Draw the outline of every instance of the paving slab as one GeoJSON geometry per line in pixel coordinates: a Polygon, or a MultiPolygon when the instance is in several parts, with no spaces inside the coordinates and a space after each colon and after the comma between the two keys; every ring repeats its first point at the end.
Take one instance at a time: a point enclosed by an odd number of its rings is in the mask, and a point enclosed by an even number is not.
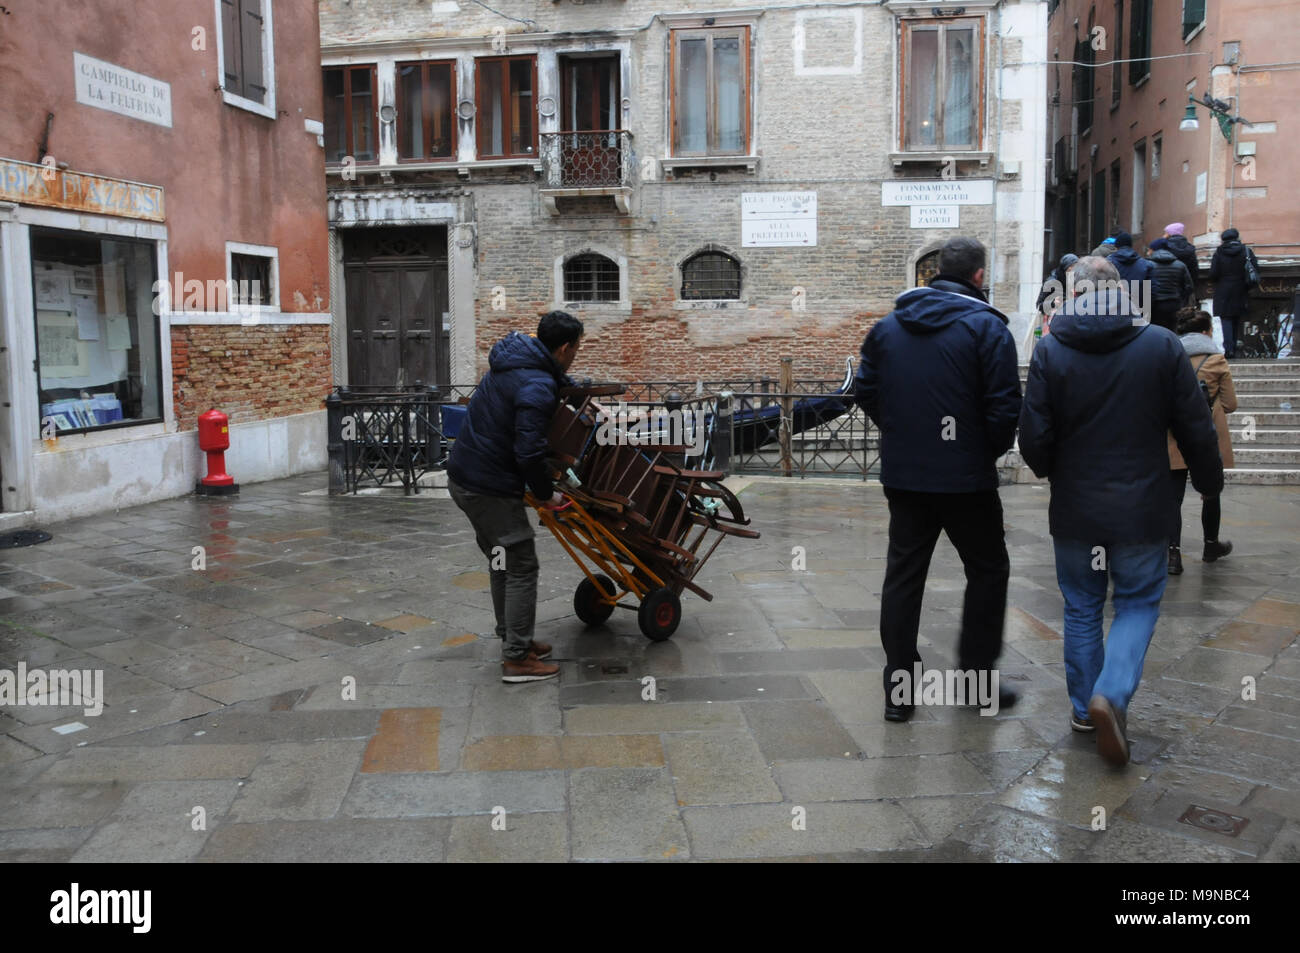
{"type": "Polygon", "coordinates": [[[211,833],[198,859],[205,862],[238,863],[438,863],[446,859],[445,844],[449,823],[446,819],[428,818],[393,820],[336,819],[314,821],[277,821],[225,824],[211,833]]]}
{"type": "Polygon", "coordinates": [[[930,846],[916,825],[900,806],[885,802],[834,804],[809,802],[805,804],[742,805],[715,807],[692,807],[682,811],[695,859],[778,857],[793,855],[836,853],[847,850],[886,851],[930,846]],[[796,808],[803,808],[802,817],[795,813],[796,808]],[[802,821],[802,829],[795,828],[796,821],[802,821]]]}
{"type": "Polygon", "coordinates": [[[571,772],[569,780],[572,826],[572,855],[574,860],[684,860],[690,857],[687,835],[674,799],[672,782],[665,768],[593,768],[571,772]]]}

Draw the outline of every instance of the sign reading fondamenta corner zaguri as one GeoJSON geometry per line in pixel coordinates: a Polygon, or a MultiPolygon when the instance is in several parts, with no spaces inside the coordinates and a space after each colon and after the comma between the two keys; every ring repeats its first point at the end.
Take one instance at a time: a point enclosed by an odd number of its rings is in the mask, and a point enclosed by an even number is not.
{"type": "Polygon", "coordinates": [[[34,164],[0,157],[0,200],[161,222],[165,221],[163,189],[158,186],[57,169],[51,166],[34,164]]]}
{"type": "Polygon", "coordinates": [[[74,60],[76,99],[79,103],[170,128],[172,124],[171,89],[168,83],[74,51],[74,60]]]}
{"type": "Polygon", "coordinates": [[[993,202],[993,181],[989,179],[956,179],[952,180],[895,180],[882,182],[882,206],[899,206],[944,204],[967,205],[987,205],[993,202]]]}

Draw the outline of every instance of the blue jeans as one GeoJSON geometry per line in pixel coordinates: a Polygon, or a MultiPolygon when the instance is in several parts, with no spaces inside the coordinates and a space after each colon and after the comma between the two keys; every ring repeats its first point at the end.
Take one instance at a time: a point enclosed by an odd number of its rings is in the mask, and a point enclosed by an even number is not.
{"type": "Polygon", "coordinates": [[[1125,712],[1140,682],[1144,660],[1159,614],[1159,605],[1167,580],[1168,542],[1110,545],[1103,549],[1081,541],[1054,538],[1057,577],[1064,599],[1064,656],[1068,691],[1076,716],[1086,717],[1089,699],[1095,694],[1104,695],[1118,711],[1125,712]],[[1103,645],[1102,621],[1108,583],[1114,581],[1114,615],[1107,642],[1103,645]]]}

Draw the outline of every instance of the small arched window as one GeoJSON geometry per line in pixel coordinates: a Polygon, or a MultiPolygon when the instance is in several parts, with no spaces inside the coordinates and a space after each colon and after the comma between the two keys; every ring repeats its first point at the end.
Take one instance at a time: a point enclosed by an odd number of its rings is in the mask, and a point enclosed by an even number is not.
{"type": "Polygon", "coordinates": [[[938,274],[940,250],[937,249],[919,258],[916,264],[916,287],[928,286],[929,282],[938,274]]]}
{"type": "Polygon", "coordinates": [[[594,253],[585,253],[573,257],[564,264],[564,300],[574,302],[616,302],[620,300],[620,276],[618,264],[605,256],[594,253]]]}
{"type": "Polygon", "coordinates": [[[697,254],[688,259],[682,266],[682,278],[681,299],[686,300],[739,300],[741,287],[741,273],[740,262],[726,253],[709,251],[697,254]]]}

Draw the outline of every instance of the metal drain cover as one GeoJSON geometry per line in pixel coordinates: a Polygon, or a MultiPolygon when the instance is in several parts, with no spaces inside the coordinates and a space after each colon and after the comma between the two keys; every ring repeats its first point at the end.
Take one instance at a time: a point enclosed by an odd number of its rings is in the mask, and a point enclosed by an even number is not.
{"type": "Polygon", "coordinates": [[[1202,806],[1190,805],[1179,819],[1179,822],[1205,830],[1233,837],[1239,836],[1249,823],[1249,819],[1202,806]]]}
{"type": "Polygon", "coordinates": [[[19,548],[34,545],[48,541],[53,538],[50,533],[37,530],[20,530],[0,535],[0,549],[19,548]]]}

